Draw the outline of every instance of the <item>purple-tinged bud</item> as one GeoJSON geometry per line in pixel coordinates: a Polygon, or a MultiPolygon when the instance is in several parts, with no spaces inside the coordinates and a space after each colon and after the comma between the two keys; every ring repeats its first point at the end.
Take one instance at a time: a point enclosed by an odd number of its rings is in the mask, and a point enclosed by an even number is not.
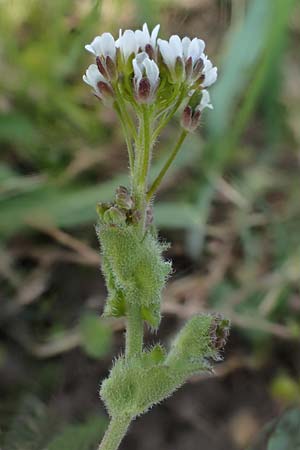
{"type": "Polygon", "coordinates": [[[199,125],[200,123],[201,116],[201,112],[198,108],[197,110],[195,110],[192,116],[191,127],[191,131],[195,130],[199,125]]]}
{"type": "Polygon", "coordinates": [[[116,202],[117,206],[123,209],[128,210],[132,209],[134,207],[134,203],[133,200],[126,187],[123,186],[119,186],[116,191],[116,202]]]}
{"type": "Polygon", "coordinates": [[[192,121],[192,109],[188,104],[184,109],[182,113],[181,120],[181,126],[185,129],[189,131],[191,127],[192,121]]]}
{"type": "Polygon", "coordinates": [[[149,226],[152,225],[154,218],[153,211],[153,207],[150,205],[148,205],[146,209],[146,222],[145,224],[147,228],[149,226]]]}
{"type": "Polygon", "coordinates": [[[142,216],[141,212],[138,210],[134,210],[132,213],[130,219],[131,217],[131,222],[134,224],[138,224],[141,220],[142,216]]]}
{"type": "Polygon", "coordinates": [[[193,68],[193,63],[191,55],[189,58],[188,57],[185,63],[185,70],[186,78],[189,79],[190,79],[190,78],[192,74],[193,68]]]}
{"type": "Polygon", "coordinates": [[[199,86],[203,84],[201,83],[203,83],[205,79],[205,75],[203,74],[201,74],[197,80],[196,78],[195,85],[199,86]]]}
{"type": "Polygon", "coordinates": [[[154,100],[157,89],[159,82],[159,69],[155,61],[150,59],[146,52],[141,52],[133,59],[132,63],[134,71],[133,85],[134,85],[136,100],[142,103],[150,103],[154,100]]]}
{"type": "Polygon", "coordinates": [[[116,65],[112,58],[109,56],[107,56],[106,59],[106,70],[110,80],[113,81],[115,80],[117,76],[116,65]]]}
{"type": "Polygon", "coordinates": [[[175,72],[176,78],[179,82],[180,81],[183,79],[184,69],[185,71],[183,60],[182,58],[178,56],[176,59],[175,66],[175,72]]]}
{"type": "Polygon", "coordinates": [[[202,76],[202,72],[204,65],[203,61],[201,58],[197,60],[193,68],[192,73],[192,78],[195,80],[202,76]]]}
{"type": "Polygon", "coordinates": [[[218,351],[223,349],[227,341],[229,335],[230,329],[230,322],[229,320],[224,318],[221,314],[212,314],[212,321],[210,327],[210,332],[209,332],[212,345],[218,351]]]}
{"type": "Polygon", "coordinates": [[[143,77],[138,83],[136,95],[137,99],[140,103],[148,103],[151,93],[151,85],[149,80],[147,77],[143,77]]]}
{"type": "Polygon", "coordinates": [[[101,99],[108,100],[112,100],[113,96],[114,98],[114,93],[112,88],[108,83],[101,81],[100,80],[97,84],[97,86],[99,90],[101,99]]]}
{"type": "Polygon", "coordinates": [[[206,108],[213,109],[212,103],[211,105],[210,100],[209,91],[205,90],[196,90],[190,98],[189,102],[183,111],[181,119],[181,126],[186,130],[190,132],[194,131],[198,126],[200,122],[202,111],[206,108]]]}
{"type": "Polygon", "coordinates": [[[146,44],[145,48],[145,52],[146,52],[150,59],[154,59],[155,57],[155,52],[151,44],[146,44]]]}
{"type": "Polygon", "coordinates": [[[107,80],[108,76],[107,72],[100,57],[98,55],[96,58],[96,63],[99,71],[103,76],[103,78],[104,76],[107,80]]]}

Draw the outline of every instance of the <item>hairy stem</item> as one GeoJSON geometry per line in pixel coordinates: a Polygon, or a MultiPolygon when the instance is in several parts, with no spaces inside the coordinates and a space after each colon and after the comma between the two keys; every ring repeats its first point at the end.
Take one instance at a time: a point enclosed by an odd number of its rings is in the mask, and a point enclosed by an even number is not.
{"type": "Polygon", "coordinates": [[[145,230],[146,214],[147,203],[146,197],[148,181],[148,177],[151,160],[152,143],[151,138],[151,113],[146,105],[142,105],[141,113],[139,119],[139,130],[138,137],[136,141],[135,162],[133,178],[133,194],[137,209],[141,215],[140,220],[142,234],[145,230]]]}
{"type": "Polygon", "coordinates": [[[143,109],[143,131],[142,129],[143,135],[143,157],[141,163],[141,169],[139,182],[144,188],[144,192],[146,193],[148,177],[149,168],[151,156],[151,149],[150,126],[149,113],[146,106],[143,109]]]}
{"type": "Polygon", "coordinates": [[[106,432],[102,441],[97,450],[117,450],[122,440],[126,433],[132,418],[124,417],[113,417],[106,432]]]}
{"type": "Polygon", "coordinates": [[[187,131],[183,130],[177,142],[168,159],[158,175],[151,186],[147,194],[147,201],[151,200],[152,197],[158,188],[164,176],[180,150],[182,144],[187,135],[187,131]]]}
{"type": "Polygon", "coordinates": [[[143,331],[144,333],[143,324],[143,320],[141,316],[141,310],[139,305],[129,305],[128,308],[127,315],[126,338],[126,343],[125,354],[127,359],[130,359],[134,357],[138,357],[141,355],[143,346],[143,331]]]}

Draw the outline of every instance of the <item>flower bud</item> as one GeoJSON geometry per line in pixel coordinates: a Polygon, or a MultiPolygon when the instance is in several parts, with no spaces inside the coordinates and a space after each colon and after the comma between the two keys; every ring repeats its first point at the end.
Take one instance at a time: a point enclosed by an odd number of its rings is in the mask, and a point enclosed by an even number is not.
{"type": "Polygon", "coordinates": [[[116,191],[116,202],[117,206],[123,209],[128,210],[132,209],[134,205],[134,204],[133,200],[128,191],[126,187],[122,186],[119,186],[116,191]]]}
{"type": "Polygon", "coordinates": [[[148,205],[146,209],[146,222],[145,224],[147,228],[149,226],[152,225],[154,219],[153,208],[151,205],[148,205]]]}
{"type": "Polygon", "coordinates": [[[104,77],[107,79],[108,79],[108,74],[100,57],[98,55],[96,58],[96,63],[99,71],[103,76],[104,77]]]}
{"type": "Polygon", "coordinates": [[[182,58],[178,56],[176,59],[175,66],[175,72],[176,80],[177,82],[181,82],[183,79],[184,72],[185,68],[184,66],[183,59],[182,58]]]}
{"type": "Polygon", "coordinates": [[[154,99],[158,85],[159,81],[159,70],[157,65],[154,61],[150,59],[146,52],[141,53],[137,54],[135,59],[133,59],[132,63],[134,71],[134,80],[133,80],[135,91],[135,95],[137,100],[141,103],[151,103],[154,99]]]}
{"type": "Polygon", "coordinates": [[[88,68],[85,75],[83,77],[84,82],[85,82],[92,87],[96,96],[107,103],[111,103],[114,97],[114,93],[112,87],[104,76],[100,71],[98,66],[95,64],[91,64],[88,68]]]}
{"type": "Polygon", "coordinates": [[[105,211],[105,212],[103,216],[103,221],[108,224],[115,225],[121,225],[125,224],[126,220],[126,216],[124,212],[117,207],[114,206],[105,211]]]}
{"type": "Polygon", "coordinates": [[[188,105],[184,109],[181,118],[181,126],[186,130],[190,132],[194,131],[199,125],[201,117],[202,112],[205,108],[214,109],[210,102],[210,98],[209,94],[207,90],[196,90],[190,98],[188,105]]]}
{"type": "Polygon", "coordinates": [[[209,359],[219,360],[219,352],[225,345],[229,332],[229,321],[219,315],[211,314],[201,314],[190,319],[181,330],[175,340],[169,353],[166,361],[169,366],[174,368],[175,371],[186,373],[187,375],[204,368],[210,369],[209,359]]]}
{"type": "Polygon", "coordinates": [[[145,51],[149,57],[149,58],[153,60],[155,57],[155,52],[151,44],[146,44],[145,49],[145,51]]]}
{"type": "Polygon", "coordinates": [[[227,341],[229,334],[230,328],[230,324],[229,320],[225,319],[221,314],[213,314],[212,316],[213,320],[212,320],[209,332],[212,344],[216,350],[222,350],[224,347],[227,341]]]}
{"type": "Polygon", "coordinates": [[[204,66],[203,61],[201,58],[197,60],[193,68],[192,75],[193,80],[198,80],[200,77],[203,81],[204,77],[204,74],[203,76],[202,71],[204,66]]]}
{"type": "Polygon", "coordinates": [[[117,75],[116,66],[116,65],[113,59],[108,55],[106,58],[106,71],[109,77],[109,80],[112,81],[116,80],[117,75]]]}
{"type": "Polygon", "coordinates": [[[100,80],[97,84],[98,89],[100,94],[100,98],[105,101],[107,102],[111,102],[112,101],[114,97],[114,93],[112,88],[108,83],[101,81],[100,80]]]}
{"type": "Polygon", "coordinates": [[[111,209],[112,204],[111,203],[103,202],[99,202],[96,206],[96,211],[100,219],[103,219],[104,214],[110,207],[111,209]]]}
{"type": "Polygon", "coordinates": [[[192,75],[193,67],[193,61],[191,56],[188,58],[187,59],[185,63],[185,70],[186,78],[189,79],[190,79],[191,75],[192,75]]]}
{"type": "Polygon", "coordinates": [[[142,103],[148,103],[149,99],[150,99],[151,87],[150,82],[148,78],[144,77],[145,78],[142,78],[138,84],[137,89],[136,97],[139,102],[142,103]]]}
{"type": "Polygon", "coordinates": [[[191,129],[192,121],[192,117],[193,113],[192,109],[188,104],[184,109],[182,113],[181,120],[181,126],[188,131],[192,130],[191,129]]]}

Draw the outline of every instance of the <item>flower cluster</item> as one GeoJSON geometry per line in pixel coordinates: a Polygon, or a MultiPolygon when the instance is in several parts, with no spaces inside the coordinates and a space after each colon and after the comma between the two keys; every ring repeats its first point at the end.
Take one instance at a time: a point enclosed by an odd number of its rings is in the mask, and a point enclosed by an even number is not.
{"type": "Polygon", "coordinates": [[[89,44],[84,47],[95,56],[95,64],[90,65],[82,79],[93,88],[95,95],[105,102],[117,102],[120,97],[128,102],[137,110],[141,104],[152,105],[160,114],[176,104],[176,111],[180,105],[185,104],[181,125],[190,132],[198,125],[201,112],[205,107],[212,108],[210,97],[206,88],[212,85],[217,79],[217,69],[208,58],[204,52],[205,44],[203,40],[197,38],[191,39],[187,37],[181,38],[176,35],[171,36],[169,40],[157,39],[160,25],[156,26],[150,35],[147,24],[144,24],[142,30],[128,30],[124,31],[120,30],[118,40],[109,33],[104,33],[96,38],[89,44]],[[197,93],[198,104],[191,106],[190,99],[194,97],[197,93]]]}

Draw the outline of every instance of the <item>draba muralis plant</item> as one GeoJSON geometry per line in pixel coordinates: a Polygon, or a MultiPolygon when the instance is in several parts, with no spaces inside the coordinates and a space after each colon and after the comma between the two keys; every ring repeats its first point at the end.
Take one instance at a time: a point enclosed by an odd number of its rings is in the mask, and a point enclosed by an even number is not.
{"type": "Polygon", "coordinates": [[[127,146],[129,162],[129,187],[118,186],[114,202],[97,204],[98,221],[97,232],[101,246],[103,274],[105,278],[108,292],[104,316],[126,317],[126,332],[125,353],[116,359],[108,377],[101,384],[100,395],[105,404],[111,420],[99,450],[113,450],[117,449],[131,421],[170,395],[195,373],[212,369],[212,361],[218,359],[229,332],[229,321],[216,314],[201,314],[189,320],[178,334],[168,352],[160,343],[148,349],[143,346],[144,322],[153,330],[158,330],[161,318],[161,293],[171,272],[171,263],[163,258],[162,253],[168,246],[159,240],[153,222],[153,200],[163,178],[177,154],[188,133],[194,131],[199,124],[202,112],[206,108],[212,109],[209,93],[205,88],[216,82],[217,70],[204,53],[205,43],[200,39],[180,38],[175,34],[168,40],[157,39],[159,24],[150,33],[145,23],[142,30],[120,32],[117,41],[109,32],[98,36],[85,48],[94,55],[96,64],[89,65],[83,80],[93,88],[94,93],[104,104],[114,108],[120,121],[127,146]],[[154,146],[162,130],[181,107],[180,134],[165,164],[154,181],[150,185],[149,176],[154,146]]]}

